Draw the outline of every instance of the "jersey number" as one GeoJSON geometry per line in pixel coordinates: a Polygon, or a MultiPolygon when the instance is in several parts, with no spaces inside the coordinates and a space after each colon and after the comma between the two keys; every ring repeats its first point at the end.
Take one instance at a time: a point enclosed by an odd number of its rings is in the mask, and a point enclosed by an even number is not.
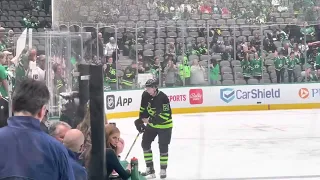
{"type": "Polygon", "coordinates": [[[34,74],[33,77],[34,80],[38,80],[39,77],[38,74],[34,74]]]}

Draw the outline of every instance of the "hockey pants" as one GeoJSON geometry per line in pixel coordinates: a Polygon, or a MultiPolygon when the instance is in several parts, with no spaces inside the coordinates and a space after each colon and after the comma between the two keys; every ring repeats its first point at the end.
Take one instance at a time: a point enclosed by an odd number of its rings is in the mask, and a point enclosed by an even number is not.
{"type": "Polygon", "coordinates": [[[151,148],[151,143],[155,140],[156,136],[158,136],[158,140],[160,153],[160,165],[161,169],[165,169],[167,168],[168,156],[168,147],[170,143],[171,140],[172,128],[166,129],[159,129],[148,126],[147,126],[144,133],[143,132],[142,142],[142,146],[144,153],[144,157],[147,167],[149,167],[153,168],[153,156],[151,148]]]}

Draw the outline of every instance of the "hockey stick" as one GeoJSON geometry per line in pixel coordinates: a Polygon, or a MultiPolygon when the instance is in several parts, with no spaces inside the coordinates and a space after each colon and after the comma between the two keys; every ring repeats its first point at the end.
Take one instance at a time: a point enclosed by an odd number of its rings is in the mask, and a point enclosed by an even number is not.
{"type": "Polygon", "coordinates": [[[139,132],[136,136],[134,141],[131,146],[125,158],[126,161],[130,153],[138,138],[141,133],[139,132]]]}

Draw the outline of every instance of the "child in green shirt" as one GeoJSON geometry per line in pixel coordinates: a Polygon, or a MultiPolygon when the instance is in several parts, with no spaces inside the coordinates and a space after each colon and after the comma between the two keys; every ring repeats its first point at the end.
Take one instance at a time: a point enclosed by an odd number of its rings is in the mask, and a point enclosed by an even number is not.
{"type": "Polygon", "coordinates": [[[246,58],[241,61],[241,66],[243,70],[243,75],[245,79],[249,79],[251,76],[252,69],[250,61],[246,58]]]}
{"type": "Polygon", "coordinates": [[[279,56],[275,57],[274,61],[275,69],[276,69],[277,83],[283,83],[284,81],[284,65],[286,64],[287,58],[283,55],[283,51],[280,51],[279,54],[279,56]]]}
{"type": "Polygon", "coordinates": [[[263,68],[263,64],[262,60],[263,62],[262,58],[259,57],[258,53],[255,53],[255,56],[250,62],[252,69],[252,75],[257,78],[260,79],[261,79],[263,68]]]}
{"type": "Polygon", "coordinates": [[[289,58],[287,58],[287,60],[286,65],[287,63],[288,77],[289,83],[293,83],[292,82],[292,76],[294,80],[293,81],[296,82],[297,80],[297,78],[294,70],[296,65],[299,64],[300,60],[299,59],[295,57],[295,53],[292,51],[290,54],[289,58]]]}

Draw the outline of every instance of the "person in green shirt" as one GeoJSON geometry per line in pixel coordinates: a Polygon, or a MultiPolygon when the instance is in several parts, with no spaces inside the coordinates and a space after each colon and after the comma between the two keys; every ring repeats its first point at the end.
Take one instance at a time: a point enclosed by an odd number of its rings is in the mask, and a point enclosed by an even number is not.
{"type": "Polygon", "coordinates": [[[6,55],[4,53],[0,52],[0,83],[1,81],[0,88],[0,94],[1,92],[0,99],[0,108],[1,106],[0,113],[0,128],[7,125],[6,121],[9,116],[9,109],[8,103],[4,98],[8,99],[8,88],[7,73],[6,69],[3,64],[5,64],[6,59],[6,55]]]}
{"type": "Polygon", "coordinates": [[[288,77],[289,83],[292,83],[292,78],[293,76],[293,81],[295,82],[297,81],[297,77],[294,70],[296,65],[300,63],[300,60],[295,56],[295,52],[292,51],[290,54],[290,57],[288,58],[287,59],[286,65],[287,63],[288,77]]]}
{"type": "Polygon", "coordinates": [[[284,73],[285,69],[284,67],[286,63],[287,59],[283,54],[283,51],[280,51],[279,54],[279,56],[275,57],[274,62],[276,73],[277,79],[277,83],[283,83],[284,81],[284,73]]]}
{"type": "Polygon", "coordinates": [[[187,57],[184,57],[183,63],[179,65],[179,74],[182,81],[184,81],[186,86],[190,85],[191,69],[190,64],[189,66],[189,61],[187,57]]]}
{"type": "Polygon", "coordinates": [[[308,78],[308,82],[318,82],[319,78],[316,72],[315,71],[311,71],[308,78]]]}
{"type": "Polygon", "coordinates": [[[109,86],[110,86],[111,90],[116,90],[118,89],[117,84],[117,80],[118,80],[117,76],[117,72],[115,63],[113,63],[113,59],[114,58],[110,57],[109,56],[107,66],[105,70],[105,79],[109,86]]]}
{"type": "Polygon", "coordinates": [[[315,70],[317,71],[317,75],[320,76],[320,48],[317,48],[317,52],[318,51],[315,57],[315,70]]]}
{"type": "Polygon", "coordinates": [[[255,53],[255,57],[250,61],[250,63],[252,70],[252,75],[255,77],[259,80],[261,79],[263,70],[263,61],[261,57],[259,57],[258,53],[255,53]]]}
{"type": "Polygon", "coordinates": [[[122,88],[125,89],[132,89],[134,86],[134,82],[136,77],[137,65],[136,61],[133,61],[131,65],[125,68],[124,75],[122,78],[121,85],[122,83],[122,88]]]}
{"type": "Polygon", "coordinates": [[[243,75],[245,80],[247,81],[251,76],[252,69],[251,64],[248,58],[249,57],[245,57],[241,62],[241,66],[243,70],[243,75]]]}
{"type": "Polygon", "coordinates": [[[306,70],[301,72],[301,76],[303,77],[302,82],[317,82],[319,78],[318,79],[317,73],[313,70],[312,69],[310,66],[308,66],[304,69],[306,70]]]}
{"type": "Polygon", "coordinates": [[[1,83],[0,88],[1,97],[7,97],[8,95],[8,88],[7,75],[7,71],[4,65],[6,60],[6,55],[4,53],[0,52],[0,79],[1,83]]]}
{"type": "Polygon", "coordinates": [[[311,55],[310,53],[307,59],[307,64],[311,66],[312,70],[314,70],[316,65],[316,58],[318,54],[318,50],[316,48],[312,47],[312,50],[313,48],[311,55]]]}
{"type": "Polygon", "coordinates": [[[210,66],[210,84],[212,85],[216,85],[218,80],[219,80],[220,71],[220,67],[219,64],[218,64],[216,59],[211,59],[211,62],[209,68],[210,66]]]}

